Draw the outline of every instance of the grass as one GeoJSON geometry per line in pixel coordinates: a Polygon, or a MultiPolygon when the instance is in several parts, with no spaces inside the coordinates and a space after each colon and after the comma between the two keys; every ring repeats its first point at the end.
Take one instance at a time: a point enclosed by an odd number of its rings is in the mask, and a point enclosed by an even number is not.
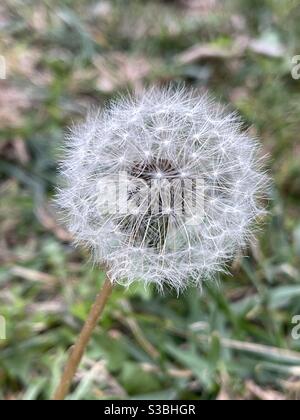
{"type": "Polygon", "coordinates": [[[299,6],[296,1],[261,0],[254,3],[250,0],[221,2],[217,1],[89,1],[8,0],[0,8],[0,52],[7,60],[8,79],[0,82],[0,315],[6,318],[7,339],[0,341],[0,398],[30,400],[49,399],[58,380],[66,357],[65,351],[73,343],[93,299],[103,280],[103,272],[92,268],[84,251],[72,249],[68,233],[57,222],[50,204],[57,178],[56,169],[65,129],[70,123],[81,119],[89,106],[104,103],[121,91],[137,89],[150,83],[181,82],[211,90],[216,96],[239,110],[246,122],[261,139],[265,150],[270,156],[270,172],[274,179],[269,216],[260,232],[257,244],[249,250],[249,257],[238,257],[231,267],[232,275],[223,277],[219,284],[206,284],[202,293],[191,289],[178,299],[171,291],[162,296],[137,284],[128,290],[117,287],[80,369],[71,399],[139,398],[152,399],[298,399],[300,394],[300,341],[292,338],[292,318],[300,313],[300,150],[299,141],[300,81],[291,77],[291,58],[299,53],[299,6]],[[186,62],[183,54],[199,44],[206,46],[208,54],[186,62]]]}

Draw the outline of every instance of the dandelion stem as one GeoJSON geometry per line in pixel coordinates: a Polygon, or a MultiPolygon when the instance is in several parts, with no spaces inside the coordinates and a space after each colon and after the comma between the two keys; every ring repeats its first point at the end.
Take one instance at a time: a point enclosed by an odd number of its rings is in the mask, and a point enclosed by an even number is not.
{"type": "Polygon", "coordinates": [[[87,319],[74,347],[72,348],[71,353],[63,374],[59,385],[54,395],[53,400],[64,400],[69,392],[72,382],[92,334],[102,314],[106,304],[113,290],[113,285],[107,276],[101,291],[97,296],[94,304],[92,307],[87,319]]]}

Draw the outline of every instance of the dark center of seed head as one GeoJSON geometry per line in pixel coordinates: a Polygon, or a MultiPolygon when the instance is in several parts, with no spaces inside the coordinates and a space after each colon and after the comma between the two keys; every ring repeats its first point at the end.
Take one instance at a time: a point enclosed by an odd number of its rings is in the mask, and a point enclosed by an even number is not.
{"type": "MultiPolygon", "coordinates": [[[[124,232],[128,234],[128,239],[132,245],[137,246],[141,245],[162,252],[165,246],[170,220],[170,214],[166,214],[163,208],[163,201],[160,195],[156,198],[158,206],[154,212],[151,205],[146,213],[141,212],[135,215],[129,215],[122,221],[121,228],[124,232]]],[[[133,164],[129,174],[131,177],[143,181],[151,188],[152,182],[159,179],[159,175],[166,181],[171,181],[180,177],[180,173],[168,159],[157,158],[152,160],[140,162],[133,164]]],[[[174,191],[171,186],[170,191],[170,208],[174,207],[174,191]]],[[[129,199],[134,199],[135,193],[140,199],[138,183],[136,191],[131,191],[129,199]]]]}

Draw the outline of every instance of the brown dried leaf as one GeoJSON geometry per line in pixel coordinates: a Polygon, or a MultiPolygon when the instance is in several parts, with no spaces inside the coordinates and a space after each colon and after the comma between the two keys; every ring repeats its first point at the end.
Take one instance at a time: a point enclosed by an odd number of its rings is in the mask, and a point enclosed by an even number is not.
{"type": "Polygon", "coordinates": [[[60,225],[59,224],[57,220],[54,212],[52,211],[50,206],[47,206],[43,205],[45,206],[40,206],[37,210],[37,217],[40,222],[44,227],[46,229],[50,231],[60,240],[64,242],[70,242],[72,241],[72,237],[70,233],[60,225]]]}
{"type": "Polygon", "coordinates": [[[210,44],[202,44],[196,45],[192,47],[180,54],[175,57],[175,60],[180,64],[185,65],[193,63],[201,60],[208,59],[225,59],[238,57],[242,55],[245,49],[245,43],[243,39],[239,39],[236,43],[229,48],[220,47],[210,44]]]}
{"type": "Polygon", "coordinates": [[[200,14],[205,14],[214,12],[217,9],[222,6],[222,3],[218,0],[180,0],[180,2],[183,6],[193,10],[194,11],[198,11],[202,13],[200,14]]]}
{"type": "Polygon", "coordinates": [[[128,85],[128,84],[132,86],[137,90],[141,90],[143,84],[143,80],[149,73],[152,67],[148,61],[144,57],[134,56],[129,56],[123,53],[117,52],[105,57],[103,56],[99,56],[94,59],[94,64],[98,71],[97,87],[104,92],[111,92],[120,87],[128,85]]]}
{"type": "Polygon", "coordinates": [[[25,110],[31,106],[31,102],[28,96],[25,91],[18,88],[10,85],[5,81],[0,81],[0,117],[1,127],[20,127],[22,124],[25,110]]]}
{"type": "Polygon", "coordinates": [[[17,75],[22,77],[29,81],[33,84],[37,86],[42,86],[49,85],[52,81],[53,77],[49,70],[39,68],[39,66],[42,60],[42,52],[36,48],[30,48],[30,50],[24,49],[20,49],[20,47],[8,48],[5,54],[8,65],[8,71],[9,75],[17,75]]]}
{"type": "Polygon", "coordinates": [[[19,277],[25,280],[36,282],[44,283],[48,284],[52,286],[57,283],[57,279],[53,276],[46,273],[41,272],[23,267],[19,266],[14,266],[11,270],[11,274],[17,277],[19,277]]]}
{"type": "Polygon", "coordinates": [[[282,401],[286,400],[286,398],[283,394],[271,389],[267,388],[264,389],[257,385],[257,384],[250,380],[247,380],[245,384],[247,390],[249,391],[251,395],[261,400],[270,401],[282,401]]]}
{"type": "Polygon", "coordinates": [[[27,150],[26,145],[23,139],[19,137],[15,139],[6,141],[0,143],[0,156],[2,156],[7,160],[16,160],[22,164],[22,165],[26,165],[29,162],[30,158],[27,150]]]}

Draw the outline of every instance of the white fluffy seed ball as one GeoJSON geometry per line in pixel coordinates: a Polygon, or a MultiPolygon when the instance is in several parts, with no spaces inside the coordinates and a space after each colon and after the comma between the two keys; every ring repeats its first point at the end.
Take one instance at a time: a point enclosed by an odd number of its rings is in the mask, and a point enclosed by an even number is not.
{"type": "Polygon", "coordinates": [[[247,243],[252,237],[255,224],[264,211],[261,203],[267,192],[267,178],[261,168],[263,160],[259,158],[259,143],[246,132],[242,131],[241,121],[235,113],[229,113],[207,95],[200,95],[195,91],[184,88],[152,88],[136,96],[121,98],[113,103],[106,109],[89,116],[85,123],[73,129],[66,142],[65,156],[60,167],[64,185],[58,190],[57,201],[64,214],[65,221],[77,244],[83,244],[91,250],[94,260],[109,267],[109,275],[112,281],[126,285],[138,280],[146,284],[153,283],[159,287],[170,286],[180,292],[190,284],[201,286],[203,281],[215,278],[247,243]]]}

